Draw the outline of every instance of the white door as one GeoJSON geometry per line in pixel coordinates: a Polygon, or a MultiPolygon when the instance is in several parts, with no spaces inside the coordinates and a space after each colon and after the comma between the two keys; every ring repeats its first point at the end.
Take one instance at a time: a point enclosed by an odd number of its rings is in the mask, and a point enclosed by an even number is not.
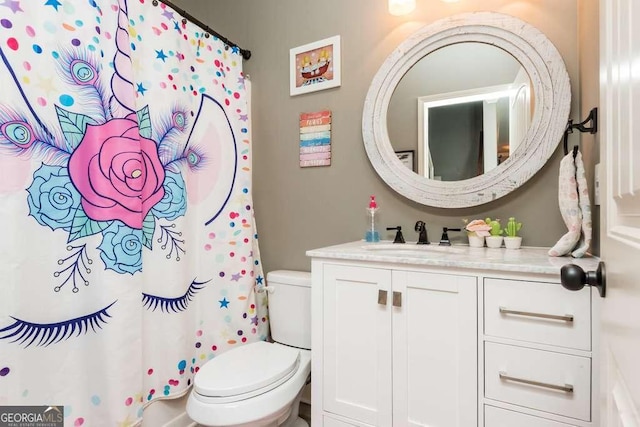
{"type": "Polygon", "coordinates": [[[392,287],[394,292],[393,309],[393,426],[414,427],[422,426],[453,427],[472,427],[477,425],[477,318],[476,277],[401,271],[393,271],[392,287]]]}
{"type": "Polygon", "coordinates": [[[519,145],[524,139],[529,127],[531,120],[531,81],[525,70],[521,67],[512,85],[516,90],[511,92],[509,100],[509,154],[514,152],[519,145]]]}
{"type": "Polygon", "coordinates": [[[602,425],[609,427],[640,427],[640,389],[640,24],[640,0],[600,0],[600,74],[601,159],[605,171],[601,229],[602,247],[601,256],[606,263],[607,283],[607,295],[602,301],[602,339],[601,348],[603,364],[602,369],[602,425]]]}

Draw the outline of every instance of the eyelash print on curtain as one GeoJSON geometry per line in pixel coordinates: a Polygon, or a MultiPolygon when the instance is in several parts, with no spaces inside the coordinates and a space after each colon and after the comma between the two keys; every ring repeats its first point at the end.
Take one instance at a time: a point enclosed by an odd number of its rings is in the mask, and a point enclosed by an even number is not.
{"type": "Polygon", "coordinates": [[[0,245],[0,275],[5,278],[0,289],[0,405],[39,404],[65,404],[65,425],[138,424],[145,405],[160,398],[184,395],[201,364],[234,346],[267,337],[265,298],[257,299],[252,286],[263,283],[251,198],[251,156],[248,123],[248,99],[239,51],[203,33],[165,5],[154,8],[148,0],[90,0],[75,2],[10,0],[0,4],[0,78],[5,86],[0,94],[0,172],[5,171],[0,182],[0,221],[12,225],[0,245]]]}

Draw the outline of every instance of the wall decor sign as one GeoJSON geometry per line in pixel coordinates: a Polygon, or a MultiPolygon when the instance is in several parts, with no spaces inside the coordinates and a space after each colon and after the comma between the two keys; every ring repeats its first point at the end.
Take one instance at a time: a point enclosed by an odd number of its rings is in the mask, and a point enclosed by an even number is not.
{"type": "Polygon", "coordinates": [[[334,36],[329,38],[294,48],[290,49],[290,95],[292,96],[341,86],[341,78],[340,43],[340,36],[334,36]]]}
{"type": "Polygon", "coordinates": [[[331,110],[325,110],[318,112],[300,114],[300,167],[330,166],[331,162],[331,110]]]}

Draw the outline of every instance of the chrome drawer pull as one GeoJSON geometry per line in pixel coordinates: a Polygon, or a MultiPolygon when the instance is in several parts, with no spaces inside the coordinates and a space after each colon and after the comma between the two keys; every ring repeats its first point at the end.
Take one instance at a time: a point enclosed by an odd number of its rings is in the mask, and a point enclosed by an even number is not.
{"type": "Polygon", "coordinates": [[[386,305],[387,303],[387,292],[388,291],[379,289],[378,296],[378,304],[382,305],[386,305]]]}
{"type": "Polygon", "coordinates": [[[567,384],[563,385],[559,385],[540,382],[514,377],[509,376],[504,372],[499,372],[499,376],[501,380],[510,381],[530,385],[561,391],[568,393],[573,393],[574,389],[573,385],[567,384]]]}
{"type": "Polygon", "coordinates": [[[499,307],[500,314],[507,314],[539,318],[557,320],[568,322],[574,322],[574,316],[570,314],[562,315],[558,315],[539,313],[520,311],[507,309],[503,307],[499,307]]]}

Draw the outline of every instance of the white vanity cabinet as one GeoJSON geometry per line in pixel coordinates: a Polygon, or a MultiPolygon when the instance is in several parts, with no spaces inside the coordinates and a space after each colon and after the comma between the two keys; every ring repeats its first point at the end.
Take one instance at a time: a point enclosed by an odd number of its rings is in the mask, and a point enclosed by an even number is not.
{"type": "Polygon", "coordinates": [[[477,416],[477,360],[474,356],[477,348],[476,278],[471,276],[440,274],[413,269],[370,267],[354,263],[314,262],[313,275],[323,285],[313,287],[314,303],[322,306],[313,312],[313,348],[320,348],[316,362],[321,366],[319,376],[312,379],[312,387],[321,382],[323,419],[334,418],[345,422],[358,421],[369,426],[436,426],[440,425],[475,426],[477,416]]]}
{"type": "MultiPolygon", "coordinates": [[[[594,401],[597,379],[591,289],[568,292],[559,283],[560,266],[573,260],[550,260],[543,249],[504,250],[467,248],[446,250],[420,249],[414,245],[377,251],[384,246],[355,242],[306,252],[312,260],[312,427],[393,427],[416,426],[443,427],[594,427],[598,425],[597,405],[594,401]]],[[[574,261],[588,271],[596,269],[597,259],[574,261]]]]}

